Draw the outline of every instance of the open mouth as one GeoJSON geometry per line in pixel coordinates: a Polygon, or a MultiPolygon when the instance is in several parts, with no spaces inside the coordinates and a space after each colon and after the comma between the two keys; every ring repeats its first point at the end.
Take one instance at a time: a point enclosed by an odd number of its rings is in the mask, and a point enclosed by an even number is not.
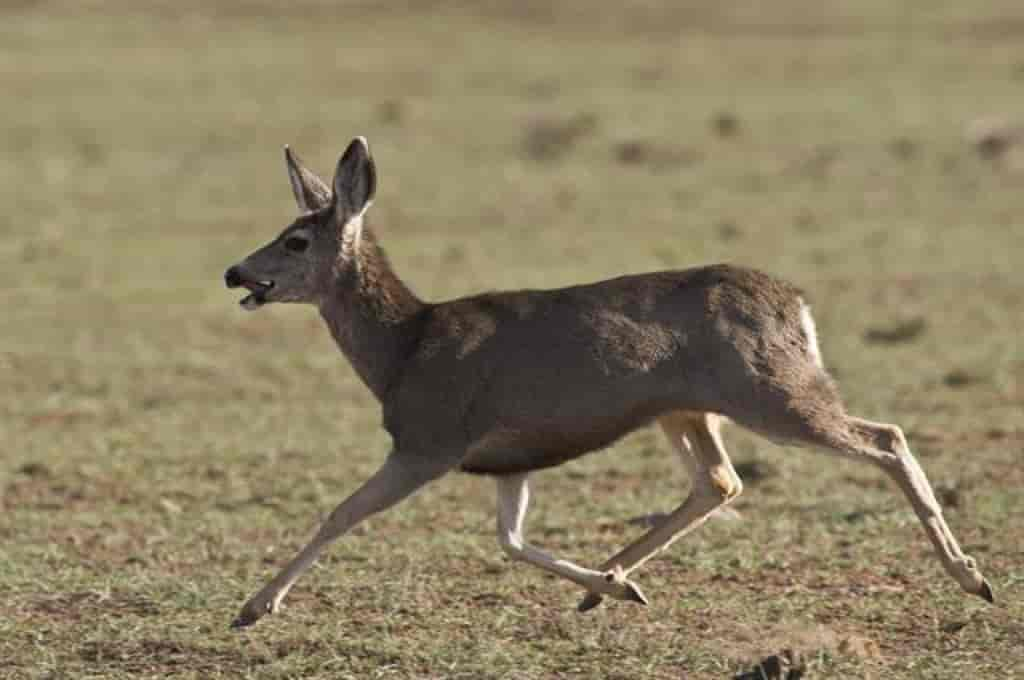
{"type": "Polygon", "coordinates": [[[275,285],[273,281],[246,281],[239,284],[248,289],[251,293],[240,301],[240,305],[247,310],[254,310],[267,303],[266,295],[273,289],[275,285]]]}

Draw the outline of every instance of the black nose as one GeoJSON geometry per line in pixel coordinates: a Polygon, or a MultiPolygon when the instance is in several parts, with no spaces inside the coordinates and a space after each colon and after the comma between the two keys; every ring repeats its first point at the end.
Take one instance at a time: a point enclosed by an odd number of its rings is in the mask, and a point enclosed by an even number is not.
{"type": "Polygon", "coordinates": [[[226,286],[230,288],[234,288],[242,285],[242,277],[237,266],[233,266],[225,272],[224,278],[226,286]]]}

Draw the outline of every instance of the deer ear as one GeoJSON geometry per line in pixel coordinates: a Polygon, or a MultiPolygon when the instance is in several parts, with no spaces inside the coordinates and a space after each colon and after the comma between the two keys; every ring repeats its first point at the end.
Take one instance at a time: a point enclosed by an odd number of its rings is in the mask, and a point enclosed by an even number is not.
{"type": "Polygon", "coordinates": [[[286,145],[284,151],[287,169],[290,182],[296,202],[300,211],[304,213],[314,212],[328,205],[331,200],[331,192],[328,186],[315,174],[306,168],[296,154],[286,145]]]}
{"type": "Polygon", "coordinates": [[[340,224],[344,225],[361,217],[373,200],[376,187],[376,170],[366,139],[358,136],[349,145],[339,160],[333,183],[333,197],[335,214],[340,224]]]}

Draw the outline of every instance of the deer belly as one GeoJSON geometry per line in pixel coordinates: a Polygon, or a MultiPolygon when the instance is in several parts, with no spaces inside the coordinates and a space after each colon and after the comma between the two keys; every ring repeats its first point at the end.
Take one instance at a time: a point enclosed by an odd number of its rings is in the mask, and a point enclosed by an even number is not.
{"type": "Polygon", "coordinates": [[[507,430],[489,434],[470,447],[469,453],[459,466],[463,471],[476,474],[503,475],[521,473],[557,466],[591,452],[607,447],[630,432],[647,423],[648,419],[618,423],[614,426],[575,432],[570,430],[517,432],[507,430]]]}
{"type": "Polygon", "coordinates": [[[532,450],[496,450],[472,453],[459,465],[462,471],[474,474],[499,475],[515,474],[557,466],[587,453],[587,450],[568,451],[563,449],[558,451],[532,450]]]}

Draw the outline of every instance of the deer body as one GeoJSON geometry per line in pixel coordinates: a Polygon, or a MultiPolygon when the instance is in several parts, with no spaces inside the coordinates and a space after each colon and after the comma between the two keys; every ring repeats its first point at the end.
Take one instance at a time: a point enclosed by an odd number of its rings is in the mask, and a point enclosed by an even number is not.
{"type": "Polygon", "coordinates": [[[914,507],[944,567],[965,590],[992,601],[991,588],[948,529],[929,484],[898,427],[848,416],[832,380],[823,367],[810,311],[795,287],[761,272],[725,265],[630,276],[560,289],[489,293],[436,304],[423,302],[397,277],[363,217],[374,196],[376,173],[364,139],[356,139],[341,158],[331,189],[285,150],[293,191],[303,215],[276,240],[226,272],[227,284],[252,290],[242,305],[252,310],[272,301],[316,303],[335,340],[363,381],[380,401],[394,448],[381,469],[331,514],[312,541],[264,589],[248,601],[233,625],[245,627],[276,607],[325,546],[370,515],[394,505],[430,481],[454,469],[494,476],[498,490],[498,540],[508,554],[587,588],[581,611],[595,607],[605,596],[647,603],[628,574],[737,496],[743,490],[722,443],[720,425],[727,419],[777,441],[815,447],[875,464],[898,484],[914,507]],[[682,504],[661,523],[594,570],[553,557],[524,541],[523,526],[529,499],[528,474],[603,448],[631,431],[657,421],[691,473],[692,489],[682,504]]]}
{"type": "Polygon", "coordinates": [[[467,453],[460,466],[471,473],[508,474],[555,466],[607,445],[669,411],[725,413],[754,386],[767,389],[774,376],[758,374],[757,366],[771,366],[773,355],[811,352],[798,316],[802,303],[795,288],[758,272],[723,265],[682,271],[631,276],[565,289],[486,294],[423,308],[420,337],[384,401],[385,425],[400,448],[414,448],[419,437],[457,437],[450,445],[467,453]],[[759,328],[757,320],[766,314],[773,328],[759,328]]]}

